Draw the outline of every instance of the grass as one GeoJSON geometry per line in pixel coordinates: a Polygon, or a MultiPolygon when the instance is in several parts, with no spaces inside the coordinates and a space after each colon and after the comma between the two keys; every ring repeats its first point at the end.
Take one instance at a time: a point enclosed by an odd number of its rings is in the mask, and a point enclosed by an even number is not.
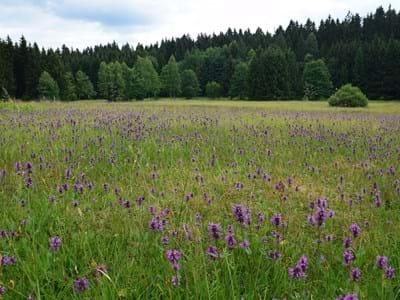
{"type": "Polygon", "coordinates": [[[279,299],[334,299],[342,294],[355,293],[362,299],[398,299],[400,292],[399,278],[385,279],[383,271],[375,266],[376,255],[387,255],[389,265],[399,270],[399,194],[400,104],[396,102],[373,102],[365,109],[333,109],[325,102],[268,102],[159,100],[127,103],[108,103],[102,100],[68,103],[34,103],[0,104],[0,201],[2,208],[0,223],[0,256],[16,256],[16,264],[0,266],[0,285],[6,288],[5,299],[24,299],[31,294],[37,299],[279,299]],[[319,227],[311,225],[307,218],[318,210],[309,206],[319,199],[328,199],[329,209],[336,213],[319,227]],[[299,280],[290,278],[288,270],[304,255],[308,258],[307,276],[299,280]],[[249,210],[250,224],[241,225],[234,217],[232,207],[238,204],[249,210]],[[343,239],[352,238],[351,251],[356,259],[348,266],[343,263],[343,239]],[[177,272],[168,261],[165,250],[181,250],[180,268],[177,272]],[[89,280],[90,287],[83,292],[74,291],[73,281],[83,277],[89,280]],[[210,223],[221,224],[221,239],[211,239],[207,230],[210,223]],[[233,226],[236,248],[229,251],[225,241],[229,225],[233,226]],[[49,238],[57,236],[63,240],[59,251],[49,251],[49,238]],[[269,221],[275,213],[280,213],[286,226],[275,226],[269,221]],[[158,218],[166,223],[160,230],[151,230],[148,226],[158,218]],[[210,245],[218,248],[218,257],[214,260],[205,254],[210,245]],[[361,270],[361,279],[352,282],[349,273],[355,267],[361,270]],[[362,231],[358,237],[352,237],[350,224],[358,224],[362,231]],[[96,266],[105,264],[107,271],[96,275],[96,266]],[[268,258],[271,251],[280,252],[279,260],[268,258]],[[178,276],[180,285],[173,287],[172,276],[178,276]],[[246,239],[250,248],[243,249],[238,245],[246,239]],[[168,237],[168,245],[161,242],[162,237],[168,237]],[[332,234],[333,241],[325,240],[332,234]]]}

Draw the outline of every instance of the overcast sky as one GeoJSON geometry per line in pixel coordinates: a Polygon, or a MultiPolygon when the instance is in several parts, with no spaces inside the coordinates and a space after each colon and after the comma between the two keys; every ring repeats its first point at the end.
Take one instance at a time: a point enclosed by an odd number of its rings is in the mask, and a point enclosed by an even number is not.
{"type": "Polygon", "coordinates": [[[335,18],[343,19],[349,11],[359,13],[363,16],[374,11],[380,4],[386,9],[390,3],[395,10],[400,10],[400,0],[385,1],[367,0],[0,0],[0,37],[4,38],[8,35],[17,40],[22,34],[30,41],[36,41],[40,46],[49,47],[60,47],[63,43],[70,47],[79,48],[115,41],[121,44],[128,42],[135,45],[139,42],[146,44],[153,43],[167,37],[178,37],[188,32],[194,38],[201,32],[210,33],[224,31],[229,27],[255,30],[258,26],[272,33],[279,25],[286,27],[291,19],[303,22],[309,17],[318,23],[322,19],[330,15],[335,18]]]}

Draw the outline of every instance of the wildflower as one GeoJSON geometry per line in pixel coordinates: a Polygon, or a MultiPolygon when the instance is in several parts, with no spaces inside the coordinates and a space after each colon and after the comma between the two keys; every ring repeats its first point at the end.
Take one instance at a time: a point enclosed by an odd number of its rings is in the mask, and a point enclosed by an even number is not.
{"type": "Polygon", "coordinates": [[[274,214],[271,219],[271,224],[275,226],[279,226],[283,224],[282,218],[281,214],[274,214]]]}
{"type": "Polygon", "coordinates": [[[245,207],[241,204],[236,204],[238,205],[234,205],[232,210],[233,212],[234,217],[238,223],[245,225],[249,225],[250,223],[249,209],[243,208],[245,207]]]}
{"type": "Polygon", "coordinates": [[[1,285],[0,286],[0,295],[5,295],[7,290],[5,286],[1,285]]]}
{"type": "Polygon", "coordinates": [[[346,249],[350,248],[352,243],[352,240],[348,237],[344,239],[343,243],[343,247],[346,249]]]}
{"type": "Polygon", "coordinates": [[[358,224],[354,223],[350,225],[350,230],[353,235],[354,238],[356,238],[360,235],[361,231],[361,229],[358,224]]]}
{"type": "Polygon", "coordinates": [[[257,225],[257,229],[260,229],[261,228],[261,224],[265,222],[266,219],[265,218],[264,214],[260,211],[258,212],[257,213],[257,219],[258,223],[257,225]]]}
{"type": "Polygon", "coordinates": [[[225,239],[228,249],[234,249],[236,247],[237,243],[237,241],[236,241],[234,236],[233,233],[228,233],[225,238],[225,239]]]}
{"type": "Polygon", "coordinates": [[[172,278],[172,280],[171,280],[174,287],[176,287],[180,284],[179,279],[180,278],[176,275],[175,274],[172,278]]]}
{"type": "Polygon", "coordinates": [[[192,240],[193,238],[193,234],[188,224],[184,224],[184,226],[185,236],[187,240],[192,240]]]}
{"type": "Polygon", "coordinates": [[[143,202],[145,199],[145,197],[141,196],[139,196],[136,201],[138,206],[141,206],[143,202]]]}
{"type": "Polygon", "coordinates": [[[201,213],[197,213],[195,214],[196,224],[200,224],[202,220],[202,218],[200,214],[201,213]]]}
{"type": "Polygon", "coordinates": [[[386,268],[385,271],[385,278],[388,279],[393,279],[395,276],[395,271],[393,267],[390,266],[386,268]]]}
{"type": "Polygon", "coordinates": [[[217,247],[211,245],[209,246],[208,247],[206,251],[206,255],[212,260],[218,259],[219,255],[217,247]]]}
{"type": "Polygon", "coordinates": [[[361,276],[361,271],[357,268],[355,268],[351,270],[350,277],[352,281],[358,281],[361,276]]]}
{"type": "Polygon", "coordinates": [[[165,246],[166,245],[169,243],[169,237],[168,236],[165,236],[161,237],[161,244],[165,246]]]}
{"type": "Polygon", "coordinates": [[[167,250],[165,253],[168,260],[172,266],[175,271],[178,271],[180,268],[179,262],[181,258],[182,254],[182,252],[178,250],[167,250]]]}
{"type": "Polygon", "coordinates": [[[272,260],[276,260],[280,258],[281,257],[281,253],[279,251],[275,250],[272,250],[268,252],[268,257],[272,259],[272,260]]]}
{"type": "Polygon", "coordinates": [[[350,250],[345,250],[343,254],[344,263],[347,265],[350,265],[355,258],[353,252],[350,250]]]}
{"type": "Polygon", "coordinates": [[[376,259],[376,265],[379,269],[383,269],[387,266],[387,262],[388,260],[386,256],[377,256],[376,259]]]}
{"type": "Polygon", "coordinates": [[[244,240],[244,241],[240,243],[240,247],[244,249],[246,249],[250,247],[250,242],[248,240],[244,240]]]}
{"type": "Polygon", "coordinates": [[[150,230],[155,231],[163,231],[166,224],[166,221],[162,219],[158,216],[154,217],[153,217],[149,223],[149,226],[150,230]]]}
{"type": "Polygon", "coordinates": [[[105,275],[103,274],[107,274],[107,266],[103,264],[97,264],[95,268],[95,273],[96,277],[101,277],[105,275]]]}
{"type": "Polygon", "coordinates": [[[151,215],[155,215],[157,210],[156,211],[156,207],[152,206],[149,207],[149,212],[151,215]]]}
{"type": "Polygon", "coordinates": [[[335,299],[337,300],[358,300],[358,298],[357,294],[348,294],[344,296],[340,296],[335,299]]]}
{"type": "Polygon", "coordinates": [[[302,256],[297,263],[295,267],[289,268],[289,276],[294,279],[300,279],[306,277],[306,271],[308,268],[308,259],[306,256],[302,256]]]}
{"type": "Polygon", "coordinates": [[[87,278],[83,277],[82,278],[78,278],[74,280],[73,285],[73,289],[74,287],[75,292],[82,292],[88,289],[89,289],[89,280],[87,278]]]}
{"type": "Polygon", "coordinates": [[[209,237],[212,239],[220,239],[221,237],[221,235],[222,229],[220,224],[211,223],[208,227],[209,237]]]}
{"type": "Polygon", "coordinates": [[[16,257],[14,256],[8,256],[6,255],[1,257],[1,265],[4,266],[10,266],[15,264],[16,262],[16,257]]]}
{"type": "Polygon", "coordinates": [[[49,250],[52,251],[56,251],[60,250],[60,249],[62,242],[61,238],[60,238],[56,236],[57,237],[51,237],[49,240],[49,250]]]}

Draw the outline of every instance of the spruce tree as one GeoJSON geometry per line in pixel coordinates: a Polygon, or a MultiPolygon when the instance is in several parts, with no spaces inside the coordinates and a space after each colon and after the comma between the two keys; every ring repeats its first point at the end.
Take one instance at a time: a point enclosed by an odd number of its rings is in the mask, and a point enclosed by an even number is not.
{"type": "Polygon", "coordinates": [[[307,63],[304,68],[303,77],[305,91],[305,95],[306,99],[311,100],[316,100],[325,99],[329,97],[332,93],[333,87],[330,74],[328,68],[323,60],[319,59],[320,60],[312,60],[307,63]]]}

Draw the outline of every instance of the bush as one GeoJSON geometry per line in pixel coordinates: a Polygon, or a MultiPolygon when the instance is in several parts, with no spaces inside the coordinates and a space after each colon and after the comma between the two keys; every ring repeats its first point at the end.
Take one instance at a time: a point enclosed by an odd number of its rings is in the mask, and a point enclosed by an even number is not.
{"type": "Polygon", "coordinates": [[[210,82],[208,82],[206,86],[206,96],[213,99],[218,98],[221,96],[221,85],[218,83],[214,81],[210,82]]]}
{"type": "Polygon", "coordinates": [[[330,106],[347,107],[366,107],[368,104],[368,99],[358,87],[355,87],[350,84],[346,84],[339,89],[335,94],[330,97],[328,101],[330,106]]]}
{"type": "Polygon", "coordinates": [[[6,88],[2,87],[0,91],[0,101],[2,102],[6,102],[10,100],[10,97],[6,88]]]}

